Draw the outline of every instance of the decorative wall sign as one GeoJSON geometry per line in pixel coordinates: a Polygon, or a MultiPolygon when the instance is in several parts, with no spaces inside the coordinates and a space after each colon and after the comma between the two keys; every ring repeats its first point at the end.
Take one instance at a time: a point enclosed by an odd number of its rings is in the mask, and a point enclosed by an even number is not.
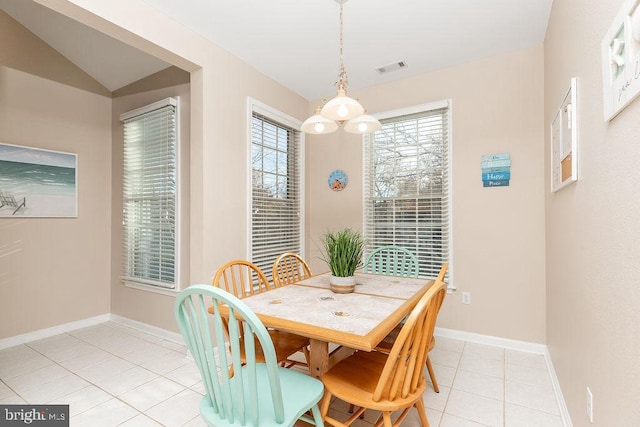
{"type": "Polygon", "coordinates": [[[551,124],[551,191],[554,192],[576,181],[578,172],[577,165],[578,160],[577,151],[577,116],[578,112],[577,107],[577,78],[572,78],[570,87],[562,102],[558,111],[551,124]]]}
{"type": "Polygon", "coordinates": [[[346,187],[348,182],[348,178],[345,172],[341,170],[335,170],[330,173],[328,180],[328,187],[334,191],[341,191],[346,187]]]}
{"type": "Polygon", "coordinates": [[[603,39],[601,46],[602,56],[604,120],[610,121],[635,98],[640,94],[640,0],[626,0],[603,39]]]}
{"type": "Polygon", "coordinates": [[[510,176],[511,175],[510,170],[511,163],[510,158],[510,154],[506,153],[499,154],[483,155],[481,161],[482,177],[483,187],[496,187],[509,186],[510,176]]]}
{"type": "Polygon", "coordinates": [[[77,217],[77,155],[33,148],[0,143],[0,217],[77,217]]]}

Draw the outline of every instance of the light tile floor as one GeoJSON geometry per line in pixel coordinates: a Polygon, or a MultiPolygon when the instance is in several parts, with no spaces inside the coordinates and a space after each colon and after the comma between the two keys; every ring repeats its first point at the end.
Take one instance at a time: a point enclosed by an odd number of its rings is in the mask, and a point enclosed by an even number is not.
{"type": "MultiPolygon", "coordinates": [[[[61,403],[70,405],[71,427],[96,426],[205,426],[198,413],[198,405],[204,391],[195,363],[186,357],[184,346],[111,322],[102,324],[28,343],[0,351],[0,403],[34,404],[61,403]]],[[[424,397],[430,426],[451,427],[467,426],[550,427],[563,426],[544,357],[539,355],[439,337],[430,355],[440,387],[437,395],[429,384],[424,397]]],[[[375,412],[367,412],[364,419],[353,424],[357,427],[370,427],[377,417],[375,412]]],[[[332,414],[341,418],[348,405],[335,400],[331,407],[332,414]]],[[[409,427],[420,426],[417,414],[413,409],[402,426],[409,427]]]]}

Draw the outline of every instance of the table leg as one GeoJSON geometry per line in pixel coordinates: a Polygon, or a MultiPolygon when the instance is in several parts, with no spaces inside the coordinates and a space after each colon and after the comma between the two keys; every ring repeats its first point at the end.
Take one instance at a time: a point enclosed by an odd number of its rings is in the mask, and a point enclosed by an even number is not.
{"type": "Polygon", "coordinates": [[[328,344],[327,342],[315,339],[310,339],[310,365],[309,369],[312,376],[319,379],[327,372],[329,364],[328,344]]]}

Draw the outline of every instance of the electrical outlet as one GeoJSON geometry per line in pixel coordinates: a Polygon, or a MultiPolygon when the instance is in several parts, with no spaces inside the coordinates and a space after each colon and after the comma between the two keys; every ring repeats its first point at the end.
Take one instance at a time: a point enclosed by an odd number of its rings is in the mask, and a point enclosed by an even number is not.
{"type": "Polygon", "coordinates": [[[592,422],[593,424],[593,396],[591,391],[589,387],[586,388],[587,399],[587,403],[586,407],[588,418],[591,424],[592,422]]]}
{"type": "Polygon", "coordinates": [[[462,303],[465,304],[470,304],[471,302],[470,292],[462,292],[462,303]]]}

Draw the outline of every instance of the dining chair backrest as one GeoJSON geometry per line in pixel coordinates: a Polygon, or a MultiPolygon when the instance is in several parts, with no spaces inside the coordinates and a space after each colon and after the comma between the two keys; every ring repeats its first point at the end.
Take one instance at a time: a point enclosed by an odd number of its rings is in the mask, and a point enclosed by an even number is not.
{"type": "Polygon", "coordinates": [[[267,330],[259,319],[241,300],[225,290],[207,285],[193,285],[182,291],[176,299],[174,309],[177,322],[187,345],[199,369],[206,393],[200,405],[202,415],[209,423],[213,419],[220,419],[231,425],[274,425],[283,421],[284,413],[284,406],[280,380],[274,347],[267,330]],[[221,309],[222,304],[228,308],[229,327],[228,332],[228,351],[223,351],[226,335],[221,309]],[[266,363],[256,365],[255,352],[255,341],[256,337],[262,347],[266,363]],[[270,397],[272,401],[272,411],[258,411],[258,400],[270,397]],[[240,361],[240,340],[244,340],[245,352],[247,356],[246,363],[240,361]],[[257,381],[258,375],[266,369],[267,385],[262,381],[257,381]],[[226,375],[232,366],[233,376],[226,375]],[[208,307],[213,307],[213,314],[208,312],[208,307]]]}
{"type": "Polygon", "coordinates": [[[425,381],[424,368],[428,354],[428,347],[432,338],[438,313],[445,295],[446,290],[444,282],[436,280],[415,306],[407,318],[390,352],[373,394],[373,401],[384,399],[392,401],[406,397],[417,390],[425,381]]]}
{"type": "Polygon", "coordinates": [[[272,287],[267,278],[260,268],[249,261],[243,260],[233,260],[221,266],[214,275],[212,282],[214,286],[221,288],[241,299],[249,295],[252,295],[269,290],[272,287]]]}
{"type": "Polygon", "coordinates": [[[411,251],[403,247],[392,245],[375,248],[368,256],[363,267],[363,271],[367,273],[373,273],[386,275],[410,277],[418,277],[419,273],[419,266],[417,258],[411,251]]]}
{"type": "Polygon", "coordinates": [[[444,282],[445,277],[448,269],[448,262],[444,262],[442,265],[440,270],[437,276],[436,280],[444,282]]]}
{"type": "Polygon", "coordinates": [[[277,287],[294,283],[312,276],[310,267],[308,265],[302,257],[295,253],[284,253],[275,260],[272,270],[272,274],[274,285],[277,287]]]}

